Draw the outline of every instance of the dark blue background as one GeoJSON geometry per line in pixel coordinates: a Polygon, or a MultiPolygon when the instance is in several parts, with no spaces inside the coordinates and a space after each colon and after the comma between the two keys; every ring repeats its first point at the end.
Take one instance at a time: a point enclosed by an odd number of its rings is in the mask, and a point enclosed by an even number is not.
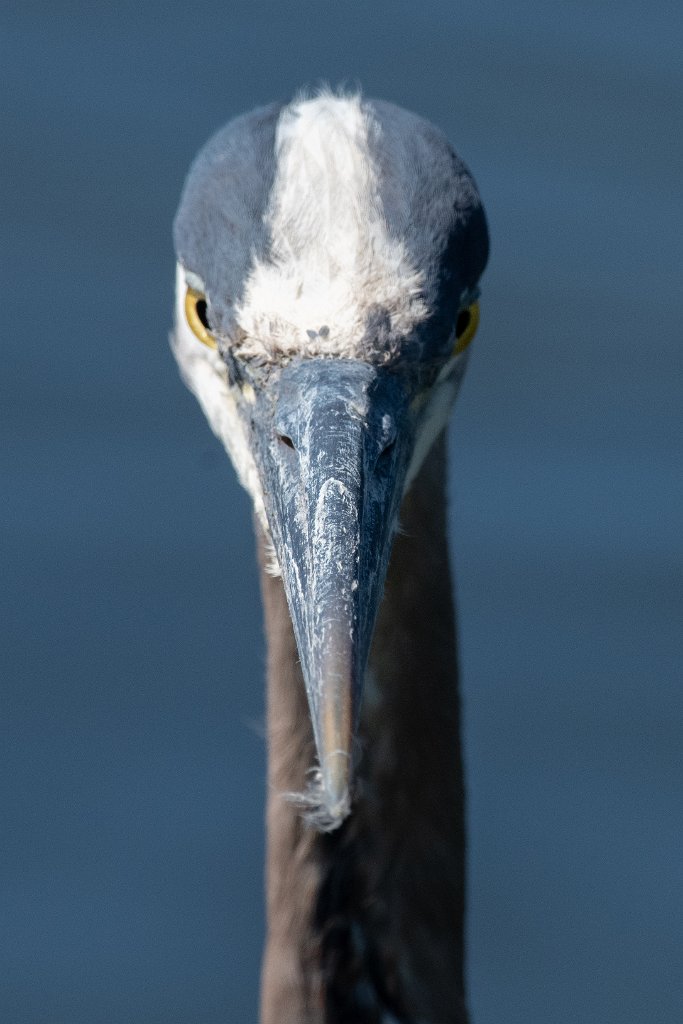
{"type": "Polygon", "coordinates": [[[255,1021],[263,921],[263,645],[248,501],[177,373],[166,343],[172,315],[171,222],[185,171],[199,144],[229,116],[313,82],[350,83],[416,110],[442,126],[476,174],[490,216],[493,246],[482,299],[482,324],[452,428],[452,530],[458,579],[470,800],[469,977],[475,1024],[679,1024],[683,1002],[681,898],[681,380],[681,6],[676,0],[458,2],[276,2],[53,4],[22,2],[0,22],[2,265],[1,451],[3,484],[0,1019],[7,1024],[214,1024],[255,1021]]]}

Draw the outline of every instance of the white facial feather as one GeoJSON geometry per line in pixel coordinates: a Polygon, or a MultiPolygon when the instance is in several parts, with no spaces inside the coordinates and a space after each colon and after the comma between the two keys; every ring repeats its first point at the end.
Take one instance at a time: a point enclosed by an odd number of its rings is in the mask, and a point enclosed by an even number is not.
{"type": "Polygon", "coordinates": [[[236,317],[244,335],[238,343],[240,354],[268,361],[290,355],[363,357],[362,342],[371,313],[379,308],[389,316],[392,334],[406,336],[428,313],[421,296],[423,276],[410,262],[402,242],[390,236],[383,218],[375,168],[370,154],[369,133],[380,131],[358,97],[341,98],[325,94],[315,99],[296,103],[285,109],[275,130],[276,173],[266,220],[271,240],[270,260],[255,260],[236,317]]]}
{"type": "MultiPolygon", "coordinates": [[[[202,344],[193,333],[187,321],[185,311],[185,297],[187,288],[186,273],[178,262],[176,269],[176,293],[175,330],[171,337],[172,348],[185,382],[196,397],[213,431],[222,442],[235,468],[240,482],[253,499],[255,511],[267,531],[267,526],[260,483],[242,419],[239,414],[233,387],[229,384],[226,367],[218,352],[202,344]]],[[[192,287],[201,286],[201,282],[193,275],[192,287]]]]}
{"type": "Polygon", "coordinates": [[[469,348],[451,358],[444,367],[435,384],[421,396],[424,403],[419,420],[412,456],[407,472],[404,487],[406,493],[419,471],[432,446],[447,424],[456,398],[469,356],[469,348]]]}

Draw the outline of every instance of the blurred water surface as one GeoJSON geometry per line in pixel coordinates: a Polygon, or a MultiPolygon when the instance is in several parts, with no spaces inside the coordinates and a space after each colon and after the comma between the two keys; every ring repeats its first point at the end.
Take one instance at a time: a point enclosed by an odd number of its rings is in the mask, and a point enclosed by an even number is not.
{"type": "Polygon", "coordinates": [[[262,922],[263,646],[248,502],[175,370],[167,345],[174,282],[170,226],[186,167],[200,143],[231,115],[320,80],[348,83],[416,110],[439,123],[474,170],[487,206],[494,244],[482,300],[483,320],[452,428],[452,526],[460,612],[470,824],[469,975],[474,1024],[679,1024],[683,1002],[681,898],[681,380],[681,7],[673,2],[568,3],[320,2],[45,4],[28,1],[0,14],[2,283],[1,460],[3,488],[0,983],[0,1019],[8,1024],[211,1024],[256,1020],[262,922]]]}

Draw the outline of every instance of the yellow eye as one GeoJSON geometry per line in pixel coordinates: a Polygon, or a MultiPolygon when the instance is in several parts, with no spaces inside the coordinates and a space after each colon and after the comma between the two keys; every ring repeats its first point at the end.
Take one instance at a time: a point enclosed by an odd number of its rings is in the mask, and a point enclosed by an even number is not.
{"type": "Polygon", "coordinates": [[[207,306],[206,297],[200,292],[188,286],[185,299],[185,312],[188,323],[196,337],[206,346],[213,349],[217,349],[217,342],[210,330],[207,314],[207,306]]]}
{"type": "Polygon", "coordinates": [[[454,349],[454,355],[459,354],[465,350],[475,335],[479,322],[479,303],[475,302],[459,311],[456,326],[456,343],[454,349]]]}

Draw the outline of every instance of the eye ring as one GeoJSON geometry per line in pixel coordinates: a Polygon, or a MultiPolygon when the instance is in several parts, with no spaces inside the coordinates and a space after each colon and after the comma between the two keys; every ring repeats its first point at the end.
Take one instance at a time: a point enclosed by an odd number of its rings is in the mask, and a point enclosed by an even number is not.
{"type": "Polygon", "coordinates": [[[209,348],[216,350],[217,346],[216,340],[209,328],[207,317],[207,302],[204,294],[188,286],[185,298],[185,313],[189,326],[199,341],[209,348]]]}
{"type": "Polygon", "coordinates": [[[456,343],[454,347],[454,355],[458,355],[466,349],[472,340],[477,330],[480,316],[479,303],[475,302],[459,311],[456,326],[456,343]]]}

